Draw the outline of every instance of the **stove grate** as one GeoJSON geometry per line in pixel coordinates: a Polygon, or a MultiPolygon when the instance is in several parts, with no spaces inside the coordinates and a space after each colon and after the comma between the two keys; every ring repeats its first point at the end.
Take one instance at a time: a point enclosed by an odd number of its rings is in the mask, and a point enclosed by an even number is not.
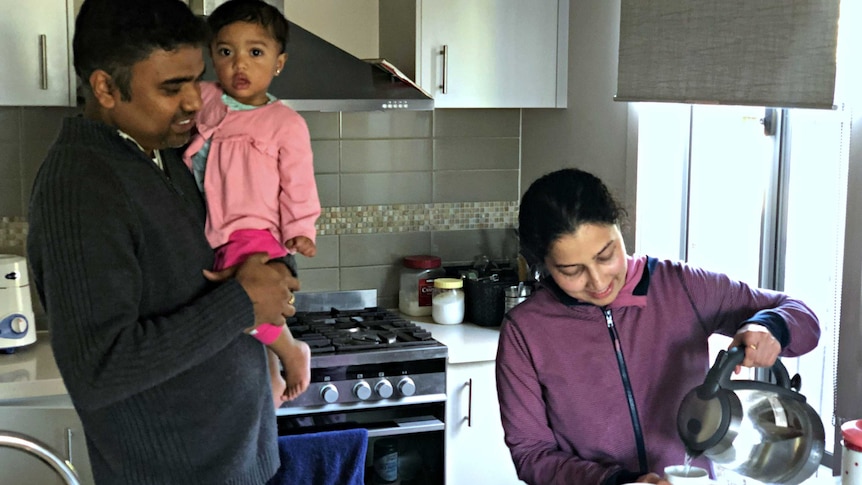
{"type": "Polygon", "coordinates": [[[311,349],[312,354],[331,353],[343,353],[368,350],[420,346],[435,342],[428,331],[402,318],[394,312],[377,307],[360,310],[340,310],[333,308],[327,312],[312,312],[300,313],[288,319],[287,323],[294,337],[307,343],[311,349]]]}

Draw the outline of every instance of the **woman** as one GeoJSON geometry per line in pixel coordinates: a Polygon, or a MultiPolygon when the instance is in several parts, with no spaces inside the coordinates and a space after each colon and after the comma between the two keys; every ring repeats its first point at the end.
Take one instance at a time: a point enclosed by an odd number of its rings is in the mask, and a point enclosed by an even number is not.
{"type": "MultiPolygon", "coordinates": [[[[798,356],[815,348],[820,334],[818,319],[806,305],[781,293],[753,288],[722,275],[674,262],[627,255],[618,224],[625,213],[598,178],[580,170],[566,169],[548,174],[534,182],[522,198],[519,216],[520,249],[529,262],[540,266],[544,274],[536,294],[510,311],[501,330],[497,361],[497,381],[505,438],[520,478],[529,484],[612,485],[633,482],[667,484],[659,476],[665,466],[682,464],[687,456],[676,429],[676,413],[684,395],[702,382],[709,365],[708,338],[713,332],[733,337],[732,346],[746,346],[743,366],[770,367],[778,356],[798,356]]],[[[703,456],[692,463],[710,469],[703,456]]]]}

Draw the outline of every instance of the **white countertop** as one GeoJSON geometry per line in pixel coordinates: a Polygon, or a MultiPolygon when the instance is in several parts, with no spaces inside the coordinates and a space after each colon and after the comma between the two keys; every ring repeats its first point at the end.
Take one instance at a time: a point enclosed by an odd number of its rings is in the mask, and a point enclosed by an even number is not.
{"type": "Polygon", "coordinates": [[[810,478],[802,483],[801,485],[840,485],[842,476],[831,476],[831,470],[825,470],[820,474],[823,476],[815,476],[810,478]]]}
{"type": "Polygon", "coordinates": [[[12,354],[0,354],[0,401],[50,396],[66,395],[67,391],[64,385],[50,347],[49,336],[48,332],[38,332],[36,343],[18,349],[12,354]]]}
{"type": "MultiPolygon", "coordinates": [[[[13,354],[0,354],[0,401],[67,395],[67,391],[55,362],[50,346],[50,341],[48,332],[38,332],[37,342],[29,346],[17,349],[13,354]]],[[[450,364],[495,361],[499,331],[499,327],[483,327],[468,323],[447,325],[433,323],[430,317],[417,317],[401,315],[406,319],[431,332],[432,337],[447,346],[450,364]]]]}
{"type": "MultiPolygon", "coordinates": [[[[804,481],[799,485],[841,485],[841,476],[832,476],[832,471],[821,466],[815,475],[804,481]]],[[[750,479],[746,479],[736,475],[720,477],[714,483],[721,485],[763,485],[762,482],[750,479]]]]}
{"type": "Polygon", "coordinates": [[[448,347],[448,359],[450,364],[491,361],[495,361],[499,334],[499,327],[483,327],[471,323],[453,324],[435,324],[430,317],[418,317],[401,314],[402,317],[418,325],[431,333],[432,337],[448,347]]]}
{"type": "MultiPolygon", "coordinates": [[[[0,354],[0,402],[56,396],[67,396],[67,392],[53,357],[47,332],[38,332],[36,343],[18,350],[12,354],[0,354]]],[[[432,337],[448,347],[449,363],[454,364],[491,361],[495,360],[499,333],[499,327],[484,327],[469,323],[449,325],[433,323],[430,317],[416,317],[402,314],[402,317],[431,332],[432,337]]],[[[828,470],[823,470],[820,477],[813,477],[805,481],[802,485],[840,485],[840,477],[832,477],[828,470]]]]}

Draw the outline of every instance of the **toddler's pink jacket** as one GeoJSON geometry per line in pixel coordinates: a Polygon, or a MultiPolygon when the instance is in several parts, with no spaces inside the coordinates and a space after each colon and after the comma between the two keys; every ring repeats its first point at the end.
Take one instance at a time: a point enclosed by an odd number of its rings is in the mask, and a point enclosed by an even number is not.
{"type": "Polygon", "coordinates": [[[207,139],[212,139],[204,178],[204,191],[208,208],[206,235],[212,247],[216,248],[226,243],[231,233],[239,229],[267,229],[282,243],[296,236],[304,236],[314,241],[316,233],[314,225],[321,211],[315,180],[309,131],[303,118],[291,108],[277,101],[248,111],[229,110],[221,99],[223,92],[217,83],[201,82],[203,106],[197,117],[197,133],[182,157],[191,170],[193,155],[199,151],[207,139]]]}

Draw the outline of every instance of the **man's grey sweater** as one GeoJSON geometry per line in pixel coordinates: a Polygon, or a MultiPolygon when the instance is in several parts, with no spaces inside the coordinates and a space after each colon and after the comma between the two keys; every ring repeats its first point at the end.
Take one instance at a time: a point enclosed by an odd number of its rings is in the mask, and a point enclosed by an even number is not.
{"type": "Polygon", "coordinates": [[[98,484],[263,484],[278,468],[277,436],[264,346],[241,331],[254,323],[251,300],[235,280],[216,285],[205,280],[201,270],[213,267],[213,253],[204,236],[205,206],[191,174],[172,150],[162,151],[164,173],[135,144],[118,136],[117,130],[100,122],[78,117],[66,120],[35,181],[30,206],[28,254],[38,292],[49,316],[53,351],[64,381],[83,423],[95,479],[98,484]]]}

